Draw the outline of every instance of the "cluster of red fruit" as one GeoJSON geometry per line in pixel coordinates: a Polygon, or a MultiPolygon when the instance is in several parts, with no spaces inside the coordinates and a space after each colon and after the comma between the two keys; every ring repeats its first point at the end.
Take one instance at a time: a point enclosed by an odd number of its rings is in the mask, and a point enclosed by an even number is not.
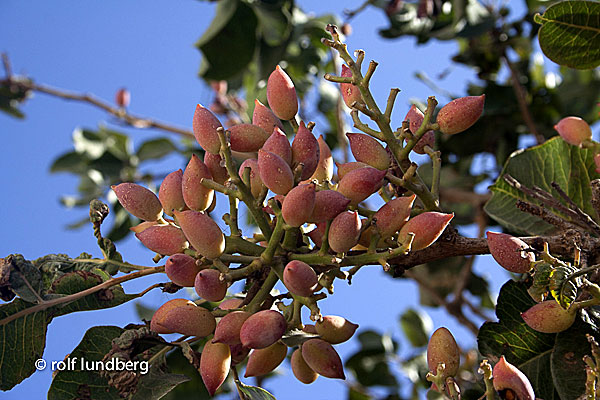
{"type": "MultiPolygon", "coordinates": [[[[210,393],[214,394],[225,379],[230,367],[248,358],[246,376],[263,375],[275,369],[287,355],[287,347],[280,340],[290,328],[302,328],[309,334],[291,357],[292,371],[301,382],[310,383],[320,376],[345,379],[341,361],[332,345],[348,340],[358,327],[341,317],[322,316],[311,307],[311,316],[317,322],[314,326],[293,322],[268,304],[250,307],[243,299],[224,300],[230,283],[235,280],[228,273],[245,268],[230,269],[231,259],[223,256],[254,256],[262,267],[276,270],[276,263],[286,267],[277,274],[289,292],[289,296],[303,305],[316,304],[324,273],[316,266],[335,265],[352,250],[378,249],[403,248],[404,252],[421,250],[435,243],[454,215],[430,211],[411,216],[416,196],[409,194],[391,200],[376,211],[361,212],[357,205],[388,184],[386,178],[392,172],[393,157],[380,141],[366,134],[348,133],[350,148],[357,161],[338,165],[338,183],[334,183],[334,164],[331,152],[323,138],[315,139],[311,125],[300,122],[291,145],[280,120],[295,120],[298,109],[298,101],[293,83],[279,65],[267,81],[267,98],[270,109],[256,100],[252,123],[232,126],[225,131],[217,118],[208,108],[197,105],[193,120],[193,128],[196,139],[205,152],[203,161],[194,154],[186,168],[170,173],[161,184],[158,195],[135,183],[123,183],[112,188],[122,206],[144,222],[133,228],[137,237],[146,247],[162,256],[170,256],[165,267],[168,277],[177,285],[194,288],[203,300],[222,303],[212,311],[185,299],[170,300],[157,310],[151,321],[151,329],[159,333],[177,333],[198,337],[215,336],[207,341],[201,356],[201,375],[210,393]],[[226,250],[227,238],[209,214],[216,202],[215,190],[224,193],[236,202],[241,199],[263,217],[271,231],[260,239],[238,237],[254,248],[263,245],[263,255],[246,254],[243,249],[226,250]],[[279,218],[285,223],[285,231],[296,230],[300,239],[293,241],[304,249],[297,254],[282,246],[283,234],[275,238],[275,228],[279,218]],[[331,260],[310,265],[292,256],[318,254],[331,260]],[[234,156],[244,160],[238,169],[233,167],[234,156]],[[264,205],[269,191],[274,194],[274,200],[264,205]],[[274,251],[265,257],[267,247],[274,251]],[[310,232],[309,224],[317,224],[310,232]]],[[[438,112],[437,125],[442,133],[452,134],[463,131],[475,123],[483,109],[484,96],[460,98],[448,104],[438,112]]],[[[350,105],[363,100],[355,84],[342,84],[343,99],[350,105]]],[[[424,121],[424,114],[413,105],[407,115],[410,131],[416,132],[424,121]]],[[[413,150],[421,153],[434,145],[434,131],[427,131],[413,150]]],[[[342,76],[349,76],[345,66],[342,76]]]]}

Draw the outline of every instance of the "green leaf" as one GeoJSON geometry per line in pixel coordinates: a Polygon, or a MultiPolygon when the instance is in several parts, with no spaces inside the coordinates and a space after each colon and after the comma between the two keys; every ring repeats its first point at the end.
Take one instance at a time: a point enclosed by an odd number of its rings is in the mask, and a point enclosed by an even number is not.
{"type": "Polygon", "coordinates": [[[570,145],[559,137],[554,137],[543,144],[515,152],[511,155],[495,184],[491,186],[492,196],[484,208],[486,212],[503,226],[516,233],[522,234],[543,235],[553,232],[555,227],[532,215],[518,210],[515,206],[517,200],[521,200],[536,203],[521,192],[507,184],[502,177],[506,174],[510,174],[522,184],[528,187],[537,186],[560,198],[551,186],[551,182],[555,181],[581,209],[590,215],[596,215],[591,203],[591,190],[589,184],[591,180],[600,178],[600,174],[595,171],[594,150],[583,149],[570,145]]]}
{"type": "Polygon", "coordinates": [[[592,69],[600,65],[600,3],[593,1],[564,1],[553,5],[547,9],[543,15],[536,14],[534,20],[541,25],[538,35],[540,46],[546,56],[558,64],[579,69],[592,69]]]}
{"type": "Polygon", "coordinates": [[[166,394],[170,392],[177,386],[183,383],[190,381],[190,378],[185,375],[177,374],[167,373],[157,368],[151,368],[148,374],[142,376],[138,384],[137,392],[134,395],[131,400],[157,400],[163,398],[166,394]]]}
{"type": "MultiPolygon", "coordinates": [[[[20,316],[13,320],[0,326],[0,366],[10,364],[11,368],[0,368],[0,390],[8,390],[32,374],[35,370],[34,361],[42,356],[45,347],[46,333],[48,325],[54,317],[74,312],[100,309],[113,307],[134,299],[138,296],[125,294],[121,286],[118,285],[89,295],[70,303],[52,307],[20,316]]],[[[63,275],[54,282],[49,292],[53,297],[63,296],[79,292],[94,286],[110,278],[106,272],[98,269],[90,271],[77,270],[63,275]]],[[[27,309],[35,306],[18,298],[9,303],[0,306],[0,321],[27,309]]]]}
{"type": "Polygon", "coordinates": [[[177,147],[170,140],[166,138],[159,138],[146,141],[141,144],[136,154],[140,161],[143,161],[151,159],[159,159],[164,157],[172,152],[177,151],[177,147]]]}
{"type": "Polygon", "coordinates": [[[230,78],[243,71],[253,57],[257,41],[256,37],[257,19],[255,14],[249,6],[238,0],[224,0],[218,2],[216,14],[210,26],[196,43],[196,47],[202,52],[204,57],[199,75],[206,80],[220,80],[230,78]]]}
{"type": "Polygon", "coordinates": [[[72,151],[63,154],[55,159],[51,165],[50,172],[54,173],[59,172],[69,172],[79,174],[85,172],[87,163],[89,161],[85,155],[74,151],[72,151]]]}
{"type": "Polygon", "coordinates": [[[276,398],[270,393],[264,389],[259,387],[245,385],[239,381],[235,381],[236,384],[240,393],[244,396],[244,400],[276,400],[276,398]]]}
{"type": "Polygon", "coordinates": [[[480,329],[477,340],[479,349],[482,355],[497,359],[503,354],[511,364],[520,365],[553,348],[555,335],[536,332],[528,326],[521,317],[520,313],[525,311],[536,303],[530,297],[524,284],[512,281],[505,282],[500,291],[496,311],[499,322],[485,322],[480,329]]]}
{"type": "Polygon", "coordinates": [[[290,21],[293,4],[293,1],[285,0],[276,0],[274,1],[261,0],[250,3],[258,19],[260,33],[263,39],[268,46],[276,46],[280,45],[287,40],[290,35],[292,28],[290,21]]]}
{"type": "Polygon", "coordinates": [[[57,373],[54,377],[48,392],[48,400],[70,400],[76,398],[87,398],[101,400],[111,400],[120,398],[117,391],[114,387],[109,386],[107,378],[101,376],[98,371],[82,370],[81,365],[82,359],[88,362],[99,361],[112,349],[112,340],[120,336],[125,330],[115,326],[98,326],[88,329],[81,341],[77,346],[69,355],[68,359],[75,360],[74,364],[75,369],[71,370],[66,369],[57,373]]]}
{"type": "Polygon", "coordinates": [[[397,381],[395,377],[391,372],[388,362],[396,352],[397,348],[397,344],[392,341],[391,337],[386,335],[382,335],[374,331],[363,331],[357,337],[361,344],[361,349],[347,360],[345,364],[346,368],[352,371],[359,383],[364,386],[385,386],[392,387],[397,385],[397,381]]]}
{"type": "Polygon", "coordinates": [[[400,316],[400,325],[405,335],[414,347],[418,347],[427,346],[433,325],[431,318],[425,313],[419,312],[413,309],[408,309],[400,316]]]}
{"type": "Polygon", "coordinates": [[[524,363],[519,365],[519,369],[528,377],[534,389],[536,397],[546,400],[560,400],[560,397],[554,387],[552,375],[547,372],[551,370],[551,361],[552,351],[548,350],[531,359],[524,363]]]}
{"type": "Polygon", "coordinates": [[[295,347],[300,345],[306,341],[315,338],[319,338],[320,336],[316,334],[311,334],[297,329],[293,329],[295,330],[288,331],[281,339],[284,344],[289,347],[295,347]]]}
{"type": "Polygon", "coordinates": [[[43,288],[43,279],[39,269],[35,267],[32,263],[19,254],[14,255],[10,255],[0,260],[0,274],[3,278],[0,287],[1,292],[11,292],[13,293],[3,300],[11,300],[15,294],[27,302],[32,303],[36,303],[40,301],[43,288]]]}

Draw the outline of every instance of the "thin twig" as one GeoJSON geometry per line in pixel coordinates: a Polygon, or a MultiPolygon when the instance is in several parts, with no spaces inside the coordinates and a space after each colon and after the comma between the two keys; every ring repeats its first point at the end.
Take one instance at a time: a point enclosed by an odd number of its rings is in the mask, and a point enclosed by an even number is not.
{"type": "Polygon", "coordinates": [[[600,226],[571,199],[562,189],[556,182],[552,182],[551,185],[559,194],[570,206],[571,209],[578,215],[582,222],[586,223],[593,231],[600,234],[600,226]]]}

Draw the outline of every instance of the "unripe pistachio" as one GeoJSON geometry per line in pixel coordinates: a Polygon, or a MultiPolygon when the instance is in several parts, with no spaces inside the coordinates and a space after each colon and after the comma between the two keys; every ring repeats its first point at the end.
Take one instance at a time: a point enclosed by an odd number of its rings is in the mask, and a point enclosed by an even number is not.
{"type": "Polygon", "coordinates": [[[367,167],[369,167],[369,165],[365,163],[357,161],[356,162],[352,162],[342,163],[343,164],[336,163],[337,169],[338,182],[339,181],[341,181],[346,174],[356,169],[367,167]]]}
{"type": "Polygon", "coordinates": [[[322,136],[317,139],[319,147],[319,159],[317,167],[313,174],[310,178],[312,180],[316,180],[320,182],[331,181],[333,177],[333,168],[334,162],[332,156],[331,151],[329,147],[322,136]]]}
{"type": "Polygon", "coordinates": [[[354,170],[344,175],[344,176],[339,183],[337,190],[346,197],[351,200],[351,204],[356,205],[380,189],[383,183],[383,179],[386,175],[386,171],[382,171],[371,167],[366,167],[354,170]]]}
{"type": "Polygon", "coordinates": [[[384,147],[375,139],[368,135],[359,133],[347,133],[346,135],[348,139],[352,153],[357,161],[365,163],[380,170],[387,170],[390,165],[390,158],[384,147]]]}
{"type": "Polygon", "coordinates": [[[429,369],[433,374],[437,374],[437,368],[439,363],[445,363],[444,378],[452,377],[457,374],[460,363],[460,351],[454,338],[450,331],[444,327],[440,327],[431,336],[427,348],[427,361],[429,369]]]}
{"type": "Polygon", "coordinates": [[[172,210],[182,211],[187,208],[182,191],[182,187],[183,171],[180,169],[167,175],[162,182],[160,187],[158,196],[165,213],[170,216],[174,216],[172,210]]]}
{"type": "Polygon", "coordinates": [[[298,227],[306,223],[314,211],[315,203],[315,183],[309,183],[311,184],[300,185],[293,188],[284,198],[281,210],[285,222],[289,225],[294,227],[298,227]]]}
{"type": "Polygon", "coordinates": [[[231,366],[231,353],[230,348],[228,345],[221,343],[213,343],[209,340],[205,345],[201,355],[200,368],[202,379],[207,390],[212,397],[219,387],[220,387],[227,377],[231,366]]]}
{"type": "Polygon", "coordinates": [[[264,310],[256,313],[251,316],[244,322],[240,331],[240,338],[243,346],[248,348],[255,349],[265,348],[278,341],[283,335],[287,327],[287,322],[282,314],[273,310],[264,310]]]}
{"type": "Polygon", "coordinates": [[[294,184],[294,179],[292,171],[290,167],[282,158],[275,154],[264,150],[259,150],[258,155],[258,167],[260,178],[264,185],[276,194],[286,195],[292,188],[294,184]]]}
{"type": "Polygon", "coordinates": [[[324,316],[322,320],[315,323],[316,330],[322,339],[332,344],[336,344],[344,342],[351,338],[359,325],[351,322],[342,317],[330,315],[331,316],[324,316]]]}
{"type": "Polygon", "coordinates": [[[416,197],[415,195],[405,197],[399,197],[384,204],[374,215],[375,224],[382,238],[386,238],[391,236],[396,232],[401,229],[408,220],[410,216],[412,206],[416,197]]]}
{"type": "Polygon", "coordinates": [[[312,223],[325,222],[334,219],[339,214],[345,210],[350,203],[350,200],[340,193],[332,190],[323,190],[316,192],[315,197],[314,209],[308,221],[312,223]]]}
{"type": "Polygon", "coordinates": [[[321,339],[310,339],[303,343],[301,347],[302,355],[306,363],[313,371],[325,377],[335,379],[345,379],[345,376],[341,360],[339,356],[331,344],[321,339]]]}
{"type": "Polygon", "coordinates": [[[544,301],[533,306],[521,314],[522,318],[528,326],[536,331],[544,333],[556,333],[561,332],[569,328],[574,322],[576,318],[576,311],[573,309],[565,310],[554,299],[544,301]]]}
{"type": "Polygon", "coordinates": [[[131,96],[129,91],[125,88],[121,88],[116,92],[115,97],[115,102],[119,107],[124,108],[128,107],[130,103],[130,98],[131,96]]]}
{"type": "Polygon", "coordinates": [[[358,243],[361,227],[361,221],[357,212],[346,211],[339,214],[331,223],[328,236],[329,245],[332,250],[338,253],[343,253],[348,251],[358,243]]]}
{"type": "Polygon", "coordinates": [[[255,107],[253,113],[252,124],[261,127],[264,131],[269,132],[273,132],[274,128],[276,127],[283,130],[283,126],[279,118],[268,108],[264,105],[257,99],[255,101],[255,107]]]}
{"type": "Polygon", "coordinates": [[[283,283],[290,292],[295,295],[305,297],[312,295],[317,286],[318,280],[315,271],[307,264],[301,261],[296,260],[292,260],[285,266],[283,274],[283,283]]]}
{"type": "Polygon", "coordinates": [[[308,180],[316,170],[320,157],[320,152],[319,143],[312,133],[305,125],[302,120],[292,143],[292,164],[293,168],[296,168],[298,164],[302,163],[303,167],[301,176],[301,180],[308,180]]]}
{"type": "MultiPolygon", "coordinates": [[[[515,366],[507,362],[504,356],[501,356],[499,362],[494,366],[492,375],[494,389],[501,393],[502,397],[503,392],[508,390],[512,391],[513,398],[521,400],[535,400],[536,398],[531,384],[526,376],[515,366]]],[[[510,398],[506,396],[502,398],[510,398]]]]}
{"type": "Polygon", "coordinates": [[[224,236],[218,225],[208,216],[203,213],[190,210],[180,212],[175,211],[175,216],[179,225],[180,226],[189,242],[198,253],[206,258],[213,259],[219,257],[223,252],[225,248],[225,241],[224,236]]]}
{"type": "Polygon", "coordinates": [[[239,308],[244,300],[241,298],[231,298],[229,299],[224,300],[219,304],[218,308],[223,310],[227,310],[239,308]]]}
{"type": "Polygon", "coordinates": [[[268,103],[271,109],[276,116],[283,120],[290,120],[295,117],[298,110],[298,100],[294,84],[286,72],[278,65],[277,65],[275,70],[270,75],[267,84],[267,97],[268,103]]]}
{"type": "Polygon", "coordinates": [[[229,345],[241,344],[240,335],[240,331],[243,324],[252,314],[244,311],[233,311],[224,316],[218,323],[216,327],[213,342],[225,343],[229,345]]]}
{"type": "Polygon", "coordinates": [[[250,349],[249,349],[245,347],[240,343],[241,344],[231,345],[229,346],[230,348],[232,360],[232,365],[234,366],[243,362],[246,358],[250,352],[250,349]]]}
{"type": "Polygon", "coordinates": [[[150,325],[150,329],[155,332],[162,334],[168,334],[176,332],[161,324],[170,310],[181,306],[185,306],[191,304],[195,305],[194,303],[186,299],[173,299],[168,301],[156,310],[152,317],[150,325]]]}
{"type": "Polygon", "coordinates": [[[454,214],[447,214],[435,212],[425,212],[410,219],[401,229],[398,236],[398,242],[404,242],[407,238],[409,233],[414,233],[414,237],[411,248],[411,251],[415,251],[423,249],[434,243],[443,232],[454,216],[454,214]]]}
{"type": "Polygon", "coordinates": [[[221,301],[225,297],[227,290],[227,282],[220,279],[221,274],[218,270],[212,269],[206,269],[199,272],[198,273],[195,278],[194,287],[197,294],[202,298],[209,301],[217,302],[221,301]]]}
{"type": "Polygon", "coordinates": [[[170,256],[165,263],[165,272],[171,281],[176,284],[183,287],[193,287],[197,273],[201,271],[203,267],[197,264],[194,258],[186,254],[178,253],[170,256]]]}
{"type": "Polygon", "coordinates": [[[485,95],[479,96],[469,96],[460,98],[453,100],[442,108],[438,113],[436,122],[438,123],[441,132],[447,134],[454,134],[462,132],[474,125],[481,115],[483,111],[485,99],[485,95]]]}
{"type": "Polygon", "coordinates": [[[207,166],[214,181],[222,185],[228,180],[229,180],[229,176],[227,170],[224,166],[224,162],[219,154],[213,154],[205,151],[204,158],[204,164],[207,166]]]}
{"type": "Polygon", "coordinates": [[[255,349],[250,353],[244,377],[260,376],[265,375],[274,370],[283,362],[287,354],[287,346],[280,342],[277,342],[264,349],[255,349]]]}
{"type": "MultiPolygon", "coordinates": [[[[360,90],[356,85],[349,83],[341,83],[340,86],[342,97],[346,105],[351,109],[353,102],[364,103],[360,90]]],[[[341,77],[352,77],[353,75],[351,69],[344,64],[342,64],[341,77]]]]}
{"type": "Polygon", "coordinates": [[[243,175],[245,168],[250,168],[250,189],[254,197],[258,198],[261,192],[264,185],[260,177],[258,163],[258,159],[246,159],[241,165],[239,171],[240,178],[244,176],[243,175]]]}
{"type": "Polygon", "coordinates": [[[185,203],[191,210],[200,211],[206,210],[212,203],[215,191],[201,184],[202,178],[212,179],[212,176],[207,166],[194,154],[193,154],[183,174],[182,181],[182,192],[185,203]]]}
{"type": "MultiPolygon", "coordinates": [[[[211,312],[202,307],[198,307],[195,303],[186,300],[185,302],[180,301],[168,306],[169,302],[165,304],[155,312],[150,327],[158,333],[179,333],[185,335],[204,337],[209,335],[214,331],[216,323],[215,319],[211,312]],[[164,307],[165,311],[159,311],[164,307]]],[[[185,299],[175,299],[179,300],[185,299]]]]}
{"type": "Polygon", "coordinates": [[[276,127],[272,131],[271,136],[267,140],[262,147],[263,150],[271,152],[281,157],[288,165],[292,166],[292,149],[288,139],[284,132],[280,128],[276,127]]]}
{"type": "Polygon", "coordinates": [[[562,119],[553,127],[559,134],[563,140],[572,145],[581,147],[583,142],[592,138],[592,132],[588,123],[579,117],[571,116],[562,119]]]}
{"type": "Polygon", "coordinates": [[[187,239],[181,229],[172,225],[154,225],[134,235],[142,242],[142,244],[147,248],[161,255],[170,255],[180,253],[188,247],[187,239]]]}
{"type": "MultiPolygon", "coordinates": [[[[414,105],[412,105],[404,119],[409,121],[409,128],[412,133],[415,134],[421,125],[424,119],[424,114],[414,105]]],[[[433,130],[427,131],[415,145],[412,150],[418,154],[425,154],[424,146],[428,146],[432,148],[435,146],[435,135],[433,130]]]]}
{"type": "Polygon", "coordinates": [[[497,263],[510,272],[519,273],[527,273],[531,268],[531,263],[535,261],[535,257],[532,252],[526,251],[530,247],[520,239],[507,234],[487,231],[487,241],[490,252],[497,263]]]}
{"type": "Polygon", "coordinates": [[[193,121],[193,131],[196,139],[199,144],[204,150],[214,154],[218,154],[221,146],[219,137],[217,132],[217,128],[223,127],[217,118],[211,111],[199,104],[198,104],[195,110],[193,121]]]}
{"type": "Polygon", "coordinates": [[[162,216],[162,206],[157,196],[151,191],[144,187],[134,183],[120,183],[122,184],[110,186],[115,193],[120,203],[128,212],[136,217],[146,221],[155,221],[162,216]]]}
{"type": "Polygon", "coordinates": [[[292,371],[295,377],[301,382],[305,384],[309,384],[313,382],[318,378],[318,374],[311,369],[306,362],[302,356],[302,352],[300,348],[292,353],[291,359],[291,363],[292,371]]]}
{"type": "Polygon", "coordinates": [[[251,152],[258,151],[264,144],[271,134],[271,132],[267,132],[258,126],[250,124],[239,124],[229,128],[231,148],[233,151],[246,152],[251,152]]]}

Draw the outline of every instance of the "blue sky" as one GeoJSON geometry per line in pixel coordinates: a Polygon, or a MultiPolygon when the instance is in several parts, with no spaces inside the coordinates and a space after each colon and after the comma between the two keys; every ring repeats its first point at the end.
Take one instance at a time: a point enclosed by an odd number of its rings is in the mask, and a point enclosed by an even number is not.
{"type": "MultiPolygon", "coordinates": [[[[90,92],[104,99],[112,100],[118,87],[125,86],[133,93],[130,111],[189,128],[196,103],[208,104],[212,97],[210,89],[197,77],[201,54],[192,46],[207,27],[214,12],[214,4],[195,1],[118,1],[88,2],[3,0],[0,5],[3,22],[0,26],[0,51],[9,53],[15,73],[27,75],[40,83],[76,91],[90,92]]],[[[75,193],[77,181],[70,175],[49,173],[49,166],[55,157],[72,148],[71,136],[75,127],[115,126],[112,120],[99,110],[83,104],[64,101],[37,93],[22,107],[27,117],[23,122],[0,113],[0,130],[4,143],[0,165],[2,185],[0,204],[0,257],[18,252],[31,259],[58,252],[75,256],[84,251],[100,256],[90,229],[67,231],[63,226],[80,218],[84,210],[67,210],[57,202],[61,195],[75,193]]],[[[436,42],[418,48],[412,39],[384,41],[377,36],[377,29],[386,25],[383,12],[368,10],[353,20],[354,32],[348,39],[349,49],[364,48],[369,59],[376,59],[380,64],[372,82],[375,98],[384,102],[390,86],[402,88],[394,116],[398,122],[403,118],[413,97],[423,99],[432,94],[430,89],[413,77],[414,72],[422,71],[434,77],[448,67],[448,57],[455,49],[455,43],[436,42]]],[[[388,278],[374,267],[362,270],[350,288],[338,282],[335,295],[320,303],[324,314],[340,314],[364,328],[374,328],[401,340],[397,319],[403,308],[419,303],[416,284],[388,278]]],[[[132,303],[115,309],[74,314],[54,320],[49,327],[45,355],[46,360],[62,360],[77,344],[88,327],[98,324],[121,325],[138,321],[132,303]]],[[[327,398],[342,398],[346,395],[342,383],[321,378],[311,386],[302,385],[292,378],[288,365],[282,368],[283,376],[269,382],[267,386],[282,399],[327,398]]],[[[1,399],[45,398],[52,374],[47,370],[36,373],[9,392],[0,394],[1,399]]],[[[475,72],[456,66],[438,85],[449,92],[461,94],[467,81],[475,79],[475,72]]],[[[129,262],[152,266],[152,255],[135,240],[127,240],[118,246],[129,262]]],[[[349,8],[356,8],[362,1],[330,2],[309,0],[297,2],[305,11],[341,13],[340,3],[349,8]]],[[[449,326],[461,344],[472,344],[467,331],[445,317],[445,312],[433,310],[434,326],[449,326]]],[[[496,274],[495,287],[508,276],[486,258],[480,257],[475,268],[485,274],[496,274]]],[[[156,307],[174,296],[154,291],[141,300],[144,304],[156,307]]],[[[163,133],[122,128],[136,143],[163,133]]],[[[124,286],[131,291],[139,291],[161,279],[150,278],[124,286]]],[[[338,347],[343,358],[357,349],[353,342],[338,347]]],[[[171,170],[183,167],[175,160],[171,170]]],[[[448,100],[439,96],[441,104],[448,100]]]]}

